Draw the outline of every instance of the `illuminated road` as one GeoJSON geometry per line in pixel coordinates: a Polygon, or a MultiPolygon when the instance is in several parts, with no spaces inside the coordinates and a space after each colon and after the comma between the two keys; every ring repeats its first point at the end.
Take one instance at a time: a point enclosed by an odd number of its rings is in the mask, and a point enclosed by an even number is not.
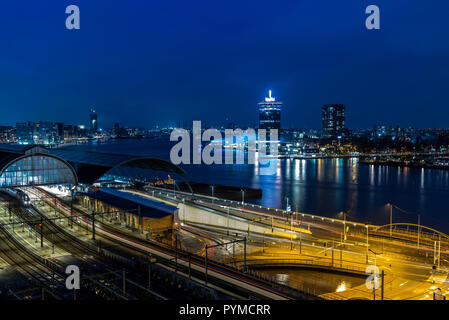
{"type": "MultiPolygon", "coordinates": [[[[287,215],[285,211],[261,206],[203,196],[168,191],[154,188],[155,192],[151,191],[145,194],[141,192],[125,190],[149,197],[154,197],[172,204],[190,204],[214,210],[228,216],[245,219],[249,225],[262,225],[269,229],[279,229],[292,232],[296,235],[290,239],[281,238],[268,234],[260,234],[238,230],[230,230],[225,226],[217,226],[193,224],[195,228],[206,230],[224,241],[233,239],[235,235],[248,237],[249,248],[246,263],[254,268],[273,266],[303,266],[320,268],[326,270],[342,271],[363,274],[368,265],[375,265],[385,272],[385,286],[384,299],[431,299],[433,290],[440,287],[445,295],[447,291],[447,267],[448,239],[439,237],[438,247],[434,247],[429,235],[422,234],[419,249],[416,236],[392,229],[392,239],[388,230],[380,232],[378,226],[343,220],[298,213],[287,215]],[[436,283],[430,282],[434,260],[437,267],[440,256],[440,263],[436,276],[436,283]]],[[[348,290],[343,294],[339,293],[339,299],[360,298],[373,300],[373,294],[364,285],[356,289],[348,290]]],[[[242,264],[243,258],[237,259],[228,258],[228,263],[242,264]]],[[[324,298],[337,298],[330,295],[324,298]]]]}

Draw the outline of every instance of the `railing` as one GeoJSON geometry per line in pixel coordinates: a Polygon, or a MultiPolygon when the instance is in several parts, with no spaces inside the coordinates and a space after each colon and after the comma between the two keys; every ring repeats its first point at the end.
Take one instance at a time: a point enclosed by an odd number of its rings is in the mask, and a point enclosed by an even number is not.
{"type": "Polygon", "coordinates": [[[337,259],[334,263],[326,261],[322,261],[310,259],[247,259],[247,266],[251,267],[260,266],[266,267],[269,266],[277,266],[281,265],[286,266],[290,265],[299,266],[315,267],[321,269],[325,268],[334,271],[339,271],[351,273],[361,274],[365,274],[366,267],[362,266],[356,266],[351,264],[345,263],[340,264],[337,259]]]}
{"type": "MultiPolygon", "coordinates": [[[[179,198],[185,197],[197,199],[208,199],[219,204],[230,204],[244,208],[255,208],[259,209],[283,219],[293,219],[293,225],[306,224],[308,223],[303,221],[302,222],[296,221],[299,217],[301,219],[306,218],[310,220],[324,223],[328,223],[335,226],[350,226],[360,228],[357,232],[364,233],[367,228],[371,232],[383,232],[377,230],[380,226],[347,220],[314,215],[306,213],[290,211],[291,212],[281,209],[268,207],[256,204],[248,203],[240,201],[230,200],[205,195],[193,194],[178,190],[174,193],[168,189],[150,186],[146,189],[151,189],[158,192],[160,195],[165,194],[166,197],[177,201],[181,201],[179,198]]],[[[420,230],[420,234],[425,237],[429,237],[434,240],[438,240],[431,233],[420,230]]],[[[399,229],[396,232],[400,234],[406,233],[412,235],[413,231],[407,231],[399,229]]],[[[155,192],[154,196],[159,196],[155,192]]],[[[418,232],[416,230],[416,238],[418,232]]]]}

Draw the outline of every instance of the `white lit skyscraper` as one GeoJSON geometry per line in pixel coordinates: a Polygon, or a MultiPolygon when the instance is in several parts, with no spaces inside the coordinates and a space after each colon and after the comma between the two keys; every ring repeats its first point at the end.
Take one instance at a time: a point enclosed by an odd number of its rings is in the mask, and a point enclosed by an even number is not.
{"type": "Polygon", "coordinates": [[[271,90],[269,90],[269,97],[265,97],[265,101],[258,103],[259,109],[259,129],[275,129],[280,130],[281,124],[281,116],[282,102],[276,102],[276,99],[272,95],[271,90]]]}
{"type": "Polygon", "coordinates": [[[90,112],[90,129],[91,133],[96,133],[98,130],[98,116],[95,110],[93,109],[91,109],[90,112]]]}

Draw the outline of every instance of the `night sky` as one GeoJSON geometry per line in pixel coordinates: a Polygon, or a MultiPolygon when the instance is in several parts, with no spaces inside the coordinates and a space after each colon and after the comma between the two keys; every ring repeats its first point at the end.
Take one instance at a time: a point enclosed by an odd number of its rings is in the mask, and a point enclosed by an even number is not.
{"type": "Polygon", "coordinates": [[[94,107],[98,110],[100,127],[110,127],[117,121],[124,126],[148,127],[156,125],[175,125],[179,121],[201,120],[208,125],[226,124],[226,118],[244,127],[257,125],[257,103],[265,97],[269,88],[284,104],[283,127],[320,127],[321,105],[328,103],[344,103],[347,108],[347,126],[351,128],[368,127],[380,122],[392,125],[427,127],[449,127],[449,0],[298,0],[294,1],[172,0],[44,0],[34,1],[0,0],[0,95],[1,125],[11,125],[18,121],[33,120],[49,120],[75,124],[87,124],[89,108],[94,107]],[[381,30],[366,30],[365,25],[365,8],[370,4],[379,5],[381,13],[381,30]],[[65,7],[71,4],[79,5],[81,13],[81,30],[65,29],[65,7]]]}

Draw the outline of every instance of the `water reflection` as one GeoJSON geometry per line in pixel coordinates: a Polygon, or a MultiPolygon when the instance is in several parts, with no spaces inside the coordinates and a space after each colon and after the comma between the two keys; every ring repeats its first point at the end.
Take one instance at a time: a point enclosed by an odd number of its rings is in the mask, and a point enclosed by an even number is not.
{"type": "Polygon", "coordinates": [[[298,159],[297,158],[294,162],[295,170],[294,168],[295,179],[298,180],[300,179],[300,160],[298,159]]]}
{"type": "Polygon", "coordinates": [[[342,292],[347,290],[346,282],[344,281],[342,281],[339,285],[335,291],[338,292],[342,292]]]}
{"type": "Polygon", "coordinates": [[[374,171],[374,165],[370,165],[369,168],[369,177],[371,186],[374,186],[374,180],[375,176],[374,171]]]}
{"type": "Polygon", "coordinates": [[[420,183],[421,189],[424,189],[425,173],[425,171],[423,167],[421,170],[421,185],[420,183]]]}
{"type": "Polygon", "coordinates": [[[278,282],[287,285],[300,289],[303,288],[308,288],[317,294],[322,294],[332,292],[340,292],[360,285],[364,283],[365,279],[361,277],[329,273],[324,273],[319,271],[298,269],[265,269],[261,271],[275,277],[278,282]]]}
{"type": "Polygon", "coordinates": [[[286,159],[286,164],[285,169],[286,167],[286,171],[285,175],[287,180],[288,180],[292,177],[290,175],[291,173],[291,164],[292,160],[290,159],[286,159]]]}

